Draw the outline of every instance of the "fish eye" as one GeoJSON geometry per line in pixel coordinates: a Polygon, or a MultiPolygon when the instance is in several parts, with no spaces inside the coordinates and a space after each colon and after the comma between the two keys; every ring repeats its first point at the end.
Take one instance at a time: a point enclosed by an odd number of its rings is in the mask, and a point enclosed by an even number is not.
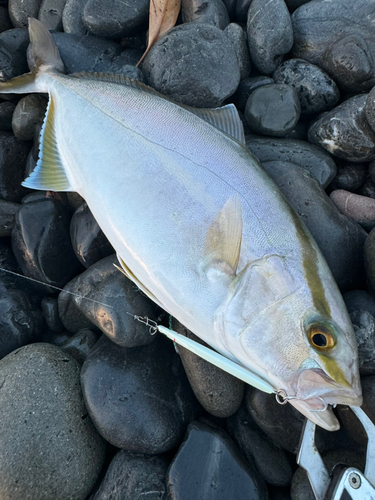
{"type": "Polygon", "coordinates": [[[319,350],[328,350],[333,348],[336,344],[335,338],[332,333],[329,329],[322,325],[311,325],[308,329],[308,337],[309,341],[313,347],[319,350]]]}

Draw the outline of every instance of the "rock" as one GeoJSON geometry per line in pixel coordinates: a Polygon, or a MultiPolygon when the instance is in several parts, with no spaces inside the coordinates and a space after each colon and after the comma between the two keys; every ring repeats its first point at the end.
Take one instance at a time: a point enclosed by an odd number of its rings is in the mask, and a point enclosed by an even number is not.
{"type": "Polygon", "coordinates": [[[39,200],[21,205],[16,217],[16,224],[12,234],[12,247],[18,262],[24,274],[42,282],[61,288],[70,280],[76,271],[79,264],[72,249],[69,237],[70,214],[62,203],[50,198],[39,200]]]}
{"type": "Polygon", "coordinates": [[[364,290],[353,290],[348,292],[343,295],[344,300],[349,313],[351,313],[355,311],[364,310],[368,311],[371,315],[375,317],[375,297],[369,293],[364,290]]]}
{"type": "Polygon", "coordinates": [[[225,6],[230,17],[233,18],[235,17],[235,12],[237,0],[223,0],[223,2],[225,6]]]}
{"type": "Polygon", "coordinates": [[[148,0],[139,0],[136,2],[124,2],[120,0],[88,0],[83,9],[82,20],[87,29],[93,34],[98,36],[117,39],[132,33],[138,28],[148,21],[149,5],[148,0]]]}
{"type": "Polygon", "coordinates": [[[291,12],[293,11],[302,5],[306,3],[311,0],[285,0],[285,2],[288,8],[291,12]]]}
{"type": "Polygon", "coordinates": [[[231,99],[238,109],[242,111],[245,109],[246,103],[251,93],[256,89],[264,85],[275,84],[272,78],[265,76],[259,76],[255,77],[251,77],[242,79],[235,93],[231,99]]]}
{"type": "Polygon", "coordinates": [[[236,4],[235,13],[235,17],[237,18],[238,22],[245,23],[246,23],[248,15],[249,8],[252,1],[253,0],[237,0],[236,4]]]}
{"type": "Polygon", "coordinates": [[[168,466],[168,462],[164,458],[157,456],[135,455],[125,450],[121,450],[115,456],[111,462],[104,478],[95,494],[91,498],[91,500],[124,500],[139,500],[143,499],[152,500],[167,500],[166,485],[165,478],[168,466]]]}
{"type": "Polygon", "coordinates": [[[366,272],[366,276],[368,285],[370,292],[375,293],[375,233],[375,228],[372,229],[367,238],[364,245],[364,264],[366,272]]]}
{"type": "Polygon", "coordinates": [[[100,335],[91,330],[87,329],[83,329],[78,332],[61,343],[60,346],[63,351],[66,352],[72,357],[73,357],[81,366],[86,359],[89,353],[98,340],[100,335]]]}
{"type": "Polygon", "coordinates": [[[16,107],[14,103],[9,101],[5,101],[0,103],[0,130],[11,131],[12,129],[12,118],[15,107],[16,107]]]}
{"type": "Polygon", "coordinates": [[[137,453],[158,454],[172,449],[178,445],[188,424],[192,419],[197,408],[197,404],[186,378],[183,375],[182,365],[173,349],[173,344],[166,339],[158,337],[155,342],[141,347],[127,348],[116,345],[103,335],[91,351],[82,367],[81,380],[86,406],[97,429],[104,438],[116,447],[137,453]]]}
{"type": "Polygon", "coordinates": [[[330,186],[330,188],[335,189],[343,189],[349,191],[355,191],[361,187],[365,180],[367,172],[367,168],[365,164],[345,163],[338,166],[337,173],[335,177],[330,186]]]}
{"type": "Polygon", "coordinates": [[[13,134],[19,139],[25,141],[33,139],[36,126],[41,126],[43,122],[46,111],[48,100],[44,95],[38,94],[30,94],[25,97],[21,98],[17,105],[13,114],[12,123],[13,134]]]}
{"type": "Polygon", "coordinates": [[[275,83],[288,85],[292,87],[296,90],[301,106],[302,115],[307,116],[325,111],[334,107],[340,97],[340,93],[334,81],[323,71],[319,67],[301,59],[289,59],[281,64],[276,70],[273,75],[275,83]]]}
{"type": "Polygon", "coordinates": [[[182,23],[194,22],[198,22],[211,24],[222,30],[227,27],[230,21],[226,7],[222,0],[212,0],[208,2],[204,0],[182,0],[181,5],[182,23]]]}
{"type": "Polygon", "coordinates": [[[292,479],[293,473],[291,465],[285,452],[282,448],[275,446],[253,420],[244,404],[234,415],[227,420],[227,425],[229,433],[243,453],[250,464],[254,464],[261,475],[267,483],[281,487],[289,485],[292,479]]]}
{"type": "Polygon", "coordinates": [[[344,102],[332,110],[325,113],[310,125],[308,136],[309,141],[322,147],[334,155],[345,160],[355,163],[367,162],[375,158],[375,134],[368,123],[365,114],[365,106],[367,95],[358,95],[348,99],[344,102]]]}
{"type": "Polygon", "coordinates": [[[87,29],[82,20],[83,11],[86,4],[88,0],[66,0],[65,6],[62,14],[62,18],[63,32],[78,35],[87,35],[87,29]]]}
{"type": "MultiPolygon", "coordinates": [[[[244,383],[226,372],[220,369],[183,347],[179,346],[178,351],[191,386],[197,399],[205,409],[211,414],[217,417],[224,418],[228,417],[237,411],[242,402],[244,391],[244,383]]],[[[207,347],[210,347],[175,320],[172,329],[185,336],[207,347]]]]}
{"type": "Polygon", "coordinates": [[[147,83],[154,88],[169,97],[184,104],[199,107],[216,107],[221,105],[223,101],[234,93],[239,83],[240,75],[236,54],[228,38],[224,32],[214,26],[203,23],[187,23],[176,27],[170,30],[157,41],[144,60],[142,69],[147,83]]]}
{"type": "Polygon", "coordinates": [[[25,29],[16,28],[0,33],[0,80],[5,81],[28,72],[29,71],[27,62],[26,51],[29,44],[29,38],[27,30],[25,29]]]}
{"type": "Polygon", "coordinates": [[[59,31],[63,31],[62,18],[62,14],[67,0],[43,0],[39,12],[38,19],[50,30],[59,31]]]}
{"type": "Polygon", "coordinates": [[[180,447],[170,466],[167,477],[168,489],[171,500],[190,500],[194,498],[203,498],[202,493],[203,491],[205,500],[256,500],[264,500],[268,498],[266,486],[262,479],[255,469],[245,462],[233,442],[225,432],[200,422],[193,422],[189,426],[186,438],[180,447]]]}
{"type": "Polygon", "coordinates": [[[371,230],[375,225],[375,200],[371,198],[352,193],[341,189],[336,189],[330,194],[330,198],[335,205],[340,211],[342,213],[348,217],[350,217],[360,224],[366,229],[371,230]]]}
{"type": "Polygon", "coordinates": [[[78,193],[74,192],[68,192],[67,195],[68,203],[71,208],[75,211],[76,210],[84,203],[86,202],[84,200],[78,193]]]}
{"type": "Polygon", "coordinates": [[[308,125],[306,121],[302,121],[300,120],[292,130],[292,131],[284,137],[287,139],[294,139],[307,142],[307,133],[308,125]]]}
{"type": "Polygon", "coordinates": [[[104,460],[105,444],[93,427],[85,409],[79,382],[79,366],[73,359],[58,348],[47,344],[33,344],[16,350],[0,361],[0,376],[2,383],[0,394],[0,461],[1,467],[0,486],[3,500],[26,500],[30,499],[47,500],[67,500],[84,500],[89,493],[98,477],[104,460]]]}
{"type": "Polygon", "coordinates": [[[307,170],[293,164],[284,162],[268,162],[262,164],[266,171],[275,182],[299,217],[306,225],[315,239],[341,291],[343,292],[354,288],[362,283],[364,274],[363,267],[363,245],[367,236],[365,230],[354,221],[340,213],[330,200],[322,188],[307,170]]]}
{"type": "Polygon", "coordinates": [[[13,27],[12,23],[9,16],[8,10],[5,6],[0,6],[0,33],[4,32],[4,31],[12,29],[13,27]]]}
{"type": "Polygon", "coordinates": [[[30,147],[27,143],[20,141],[9,132],[0,132],[0,199],[6,200],[6,201],[19,203],[24,195],[30,191],[21,185],[24,179],[24,171],[26,162],[30,147]]]}
{"type": "Polygon", "coordinates": [[[16,214],[18,213],[20,206],[19,204],[3,200],[0,200],[0,237],[4,237],[11,236],[15,224],[16,214]]]}
{"type": "Polygon", "coordinates": [[[359,365],[361,376],[371,375],[375,375],[375,319],[367,310],[360,310],[358,311],[354,311],[349,315],[353,324],[358,347],[359,365]]]}
{"type": "Polygon", "coordinates": [[[364,196],[370,197],[375,199],[375,185],[373,181],[372,181],[370,177],[367,177],[361,187],[359,188],[358,193],[364,196]]]}
{"type": "Polygon", "coordinates": [[[245,109],[245,117],[250,129],[255,133],[271,136],[282,137],[291,132],[299,120],[301,109],[297,93],[293,88],[287,85],[281,85],[271,84],[262,86],[254,90],[250,95],[247,101],[245,109]]]}
{"type": "Polygon", "coordinates": [[[27,0],[26,2],[23,0],[9,0],[8,8],[9,10],[9,15],[13,25],[16,28],[25,28],[29,25],[27,19],[30,17],[37,18],[38,14],[42,1],[43,0],[27,0]]]}
{"type": "Polygon", "coordinates": [[[304,59],[318,66],[329,74],[342,89],[357,93],[369,90],[375,84],[374,49],[375,32],[374,31],[375,13],[372,2],[367,0],[359,0],[355,2],[348,0],[313,0],[300,7],[293,13],[292,18],[294,36],[293,57],[304,59]]]}
{"type": "Polygon", "coordinates": [[[267,394],[249,386],[245,396],[246,407],[250,415],[267,436],[269,437],[274,445],[285,449],[292,453],[296,453],[302,430],[305,417],[289,404],[283,405],[278,404],[274,395],[267,394]]]}
{"type": "Polygon", "coordinates": [[[304,141],[293,139],[273,139],[249,136],[246,139],[247,146],[258,159],[262,163],[277,161],[290,162],[299,165],[308,170],[324,189],[326,188],[335,176],[337,171],[335,163],[330,156],[319,148],[304,141]]]}
{"type": "Polygon", "coordinates": [[[249,52],[245,33],[241,26],[235,23],[230,23],[225,29],[224,31],[230,40],[232,44],[233,48],[236,53],[240,72],[240,80],[248,77],[250,73],[251,69],[250,56],[249,52]]]}
{"type": "Polygon", "coordinates": [[[53,332],[60,332],[63,330],[63,326],[60,320],[58,312],[58,302],[55,297],[45,296],[41,303],[41,308],[43,315],[45,321],[49,330],[53,332]]]}
{"type": "Polygon", "coordinates": [[[375,132],[375,86],[368,95],[367,98],[365,106],[365,112],[367,120],[371,127],[374,132],[375,132]]]}
{"type": "Polygon", "coordinates": [[[247,26],[248,43],[252,61],[262,75],[271,75],[281,62],[285,54],[289,52],[293,45],[293,31],[289,12],[285,4],[284,0],[272,0],[265,2],[262,0],[252,0],[248,11],[247,26]]]}
{"type": "Polygon", "coordinates": [[[44,331],[43,335],[41,336],[40,341],[45,343],[52,344],[59,347],[70,338],[70,334],[71,333],[66,330],[65,330],[61,332],[55,332],[47,330],[48,331],[44,331]]]}

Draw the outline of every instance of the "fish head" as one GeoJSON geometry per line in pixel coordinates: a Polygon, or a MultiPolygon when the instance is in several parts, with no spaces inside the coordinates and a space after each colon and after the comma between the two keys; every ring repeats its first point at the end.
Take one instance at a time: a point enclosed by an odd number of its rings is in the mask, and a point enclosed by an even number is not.
{"type": "Polygon", "coordinates": [[[312,421],[328,430],[338,430],[339,423],[328,405],[341,404],[359,406],[362,402],[356,341],[352,325],[339,291],[327,268],[321,280],[321,288],[312,290],[311,285],[305,278],[293,272],[285,260],[277,256],[271,256],[245,268],[235,279],[225,302],[216,316],[216,327],[219,331],[223,347],[231,353],[232,359],[270,383],[275,390],[287,396],[289,402],[312,421]],[[323,296],[320,301],[316,297],[323,291],[323,296]]]}

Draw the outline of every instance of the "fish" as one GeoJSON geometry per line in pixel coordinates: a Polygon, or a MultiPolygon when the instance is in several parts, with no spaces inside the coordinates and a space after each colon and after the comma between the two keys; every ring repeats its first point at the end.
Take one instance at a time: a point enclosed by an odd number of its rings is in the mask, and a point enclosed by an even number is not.
{"type": "Polygon", "coordinates": [[[97,222],[114,248],[123,271],[148,297],[219,353],[263,379],[305,416],[327,430],[338,430],[339,423],[329,405],[341,404],[358,406],[362,404],[357,347],[352,325],[339,290],[315,241],[278,189],[245,145],[243,126],[235,107],[231,104],[215,109],[195,109],[173,101],[143,84],[120,75],[104,74],[65,74],[63,61],[49,31],[37,20],[29,19],[30,44],[28,52],[30,72],[0,84],[0,93],[47,93],[49,101],[40,136],[39,158],[35,169],[22,184],[28,188],[55,191],[75,191],[84,198],[97,222]]]}

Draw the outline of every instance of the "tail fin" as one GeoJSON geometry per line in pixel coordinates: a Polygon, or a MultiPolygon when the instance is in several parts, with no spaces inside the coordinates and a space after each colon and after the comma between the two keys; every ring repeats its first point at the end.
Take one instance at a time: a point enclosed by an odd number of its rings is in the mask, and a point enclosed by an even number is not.
{"type": "Polygon", "coordinates": [[[37,76],[42,73],[53,72],[64,73],[64,66],[57,48],[50,33],[41,22],[33,18],[29,18],[29,29],[30,43],[27,54],[29,67],[31,72],[14,78],[6,82],[0,82],[0,93],[20,93],[20,94],[32,92],[46,92],[47,90],[44,85],[38,83],[37,76]]]}

